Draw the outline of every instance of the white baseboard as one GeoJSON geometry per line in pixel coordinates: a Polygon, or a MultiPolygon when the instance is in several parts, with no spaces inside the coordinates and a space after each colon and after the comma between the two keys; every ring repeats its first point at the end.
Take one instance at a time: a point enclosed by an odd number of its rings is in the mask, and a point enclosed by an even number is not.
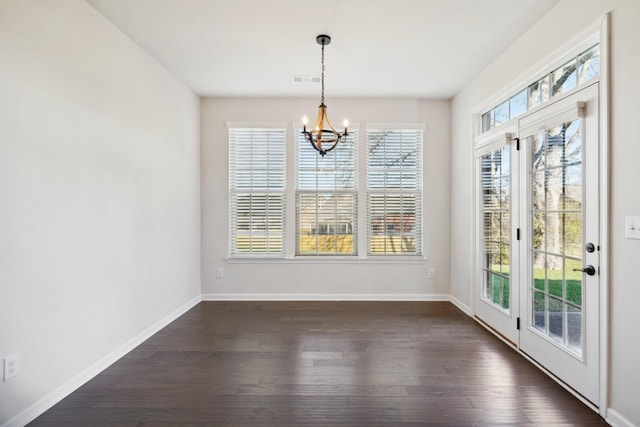
{"type": "Polygon", "coordinates": [[[279,294],[224,294],[210,293],[202,295],[202,301],[449,301],[451,297],[447,294],[279,294]]]}
{"type": "Polygon", "coordinates": [[[614,427],[639,427],[627,419],[616,411],[611,408],[607,409],[606,417],[605,421],[614,427]]]}
{"type": "Polygon", "coordinates": [[[453,296],[450,296],[450,302],[453,304],[469,316],[473,315],[471,308],[460,301],[460,300],[453,296]]]}
{"type": "Polygon", "coordinates": [[[15,416],[4,423],[0,427],[22,427],[29,423],[42,414],[97,375],[160,330],[198,304],[202,300],[201,296],[197,296],[164,318],[154,324],[79,374],[49,394],[15,416]]]}

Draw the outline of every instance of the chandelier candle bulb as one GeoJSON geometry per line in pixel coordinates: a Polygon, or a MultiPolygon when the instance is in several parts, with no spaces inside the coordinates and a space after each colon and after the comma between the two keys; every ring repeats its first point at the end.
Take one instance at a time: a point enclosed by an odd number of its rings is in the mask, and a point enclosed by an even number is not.
{"type": "Polygon", "coordinates": [[[346,119],[345,118],[343,123],[344,127],[344,134],[345,136],[348,135],[348,129],[349,121],[346,119]]]}
{"type": "Polygon", "coordinates": [[[305,116],[304,115],[302,119],[303,127],[303,132],[306,132],[306,126],[308,122],[308,119],[306,115],[305,116]]]}

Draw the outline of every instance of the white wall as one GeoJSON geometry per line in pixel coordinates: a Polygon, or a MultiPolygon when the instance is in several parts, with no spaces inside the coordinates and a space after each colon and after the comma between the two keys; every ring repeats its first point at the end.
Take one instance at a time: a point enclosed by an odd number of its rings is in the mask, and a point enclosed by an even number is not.
{"type": "Polygon", "coordinates": [[[640,280],[636,269],[640,256],[640,240],[625,240],[623,227],[625,215],[640,215],[640,169],[637,164],[640,154],[640,140],[636,126],[638,119],[638,101],[640,97],[640,50],[637,45],[640,38],[640,3],[636,0],[563,0],[466,87],[452,102],[452,200],[451,287],[453,296],[468,306],[472,303],[472,249],[471,240],[473,219],[472,178],[472,111],[488,99],[500,94],[509,86],[518,84],[517,78],[560,46],[571,41],[589,27],[600,22],[606,12],[612,10],[611,21],[612,134],[611,143],[611,232],[610,331],[610,396],[608,420],[619,425],[640,425],[639,391],[640,371],[636,366],[640,356],[640,344],[636,338],[640,317],[640,312],[637,308],[640,300],[640,280]]]}
{"type": "Polygon", "coordinates": [[[1,0],[0,5],[0,357],[19,351],[21,358],[21,374],[0,384],[0,425],[19,425],[68,391],[95,368],[164,321],[195,302],[200,297],[199,98],[82,0],[1,0]]]}
{"type": "MultiPolygon", "coordinates": [[[[302,115],[314,116],[319,99],[227,99],[209,98],[203,100],[202,186],[203,222],[203,292],[207,298],[247,297],[284,298],[291,295],[313,298],[368,298],[381,295],[407,299],[449,295],[449,209],[450,101],[427,101],[404,99],[327,99],[328,114],[335,123],[341,123],[343,116],[360,125],[360,142],[364,141],[363,127],[366,122],[403,123],[427,123],[424,138],[424,253],[429,262],[418,264],[379,263],[325,263],[292,261],[285,263],[228,263],[228,149],[227,122],[286,122],[288,126],[288,145],[293,145],[293,123],[299,123],[302,115]],[[436,268],[436,279],[427,279],[427,268],[436,268]],[[224,278],[216,278],[216,267],[224,267],[224,278]]],[[[294,227],[294,219],[287,226],[294,227]]]]}

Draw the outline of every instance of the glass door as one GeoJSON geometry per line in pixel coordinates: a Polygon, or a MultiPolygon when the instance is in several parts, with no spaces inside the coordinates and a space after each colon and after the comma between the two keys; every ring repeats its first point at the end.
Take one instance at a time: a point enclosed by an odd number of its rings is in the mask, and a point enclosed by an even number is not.
{"type": "Polygon", "coordinates": [[[476,260],[476,316],[482,321],[516,346],[518,345],[517,319],[519,310],[518,301],[518,288],[513,286],[512,278],[516,272],[518,249],[512,242],[515,230],[512,218],[517,217],[517,203],[513,203],[513,197],[518,158],[514,155],[515,141],[511,133],[501,133],[476,150],[476,247],[478,256],[476,260]]]}
{"type": "Polygon", "coordinates": [[[598,402],[599,384],[599,309],[598,250],[599,246],[598,217],[599,194],[598,187],[598,85],[595,84],[519,120],[519,128],[526,168],[523,172],[525,183],[522,200],[524,247],[521,263],[521,312],[526,315],[520,337],[520,349],[592,402],[598,402]]]}

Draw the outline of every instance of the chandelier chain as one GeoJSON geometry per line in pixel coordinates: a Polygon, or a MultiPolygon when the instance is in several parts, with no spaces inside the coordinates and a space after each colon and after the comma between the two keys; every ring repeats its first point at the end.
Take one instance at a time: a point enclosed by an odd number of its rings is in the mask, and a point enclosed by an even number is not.
{"type": "Polygon", "coordinates": [[[322,87],[321,104],[324,105],[324,74],[325,70],[324,59],[324,49],[325,45],[323,42],[322,45],[321,52],[322,50],[321,59],[322,66],[321,81],[322,87]]]}

